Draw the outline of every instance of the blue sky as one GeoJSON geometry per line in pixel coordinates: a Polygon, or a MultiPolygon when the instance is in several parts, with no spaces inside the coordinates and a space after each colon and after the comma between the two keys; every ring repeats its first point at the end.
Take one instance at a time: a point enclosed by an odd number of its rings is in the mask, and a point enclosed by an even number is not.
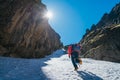
{"type": "Polygon", "coordinates": [[[61,40],[63,43],[65,45],[78,42],[80,41],[82,37],[85,33],[86,29],[91,27],[92,24],[95,24],[100,20],[104,13],[109,13],[114,6],[118,3],[120,2],[120,0],[42,0],[42,1],[47,7],[48,11],[51,11],[53,14],[53,18],[49,19],[49,22],[52,28],[61,36],[61,40]]]}

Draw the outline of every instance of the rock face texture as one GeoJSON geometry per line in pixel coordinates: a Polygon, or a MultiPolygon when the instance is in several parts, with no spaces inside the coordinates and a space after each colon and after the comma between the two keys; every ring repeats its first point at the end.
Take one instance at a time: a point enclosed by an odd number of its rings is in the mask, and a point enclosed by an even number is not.
{"type": "Polygon", "coordinates": [[[9,56],[13,57],[30,58],[35,58],[44,57],[44,56],[49,54],[53,51],[57,49],[62,45],[60,40],[60,36],[51,28],[48,22],[48,20],[45,16],[45,15],[47,11],[46,6],[39,0],[0,0],[0,56],[9,56]]]}
{"type": "Polygon", "coordinates": [[[109,61],[120,62],[120,3],[118,4],[113,8],[109,14],[104,14],[104,15],[98,24],[94,25],[92,25],[90,30],[87,29],[86,32],[86,34],[84,35],[82,40],[80,41],[82,45],[83,49],[82,50],[82,55],[83,53],[84,57],[88,57],[96,59],[105,60],[109,61]]]}

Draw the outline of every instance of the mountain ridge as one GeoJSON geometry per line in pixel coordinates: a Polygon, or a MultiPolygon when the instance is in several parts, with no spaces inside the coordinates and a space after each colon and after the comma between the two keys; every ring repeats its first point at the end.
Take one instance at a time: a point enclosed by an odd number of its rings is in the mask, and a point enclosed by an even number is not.
{"type": "Polygon", "coordinates": [[[89,57],[94,59],[105,60],[109,61],[120,62],[120,53],[119,55],[120,51],[120,3],[119,3],[114,7],[113,8],[109,14],[107,13],[105,13],[101,19],[96,25],[94,24],[92,25],[90,30],[88,29],[87,28],[86,33],[83,37],[80,42],[83,47],[82,54],[83,55],[85,56],[83,57],[89,57]]]}
{"type": "Polygon", "coordinates": [[[36,58],[43,57],[47,55],[52,53],[55,50],[61,47],[62,45],[62,44],[60,40],[60,35],[53,30],[51,26],[50,26],[48,22],[48,18],[45,17],[46,12],[47,14],[47,9],[45,4],[43,4],[41,0],[21,0],[1,0],[0,3],[0,24],[0,56],[20,57],[23,58],[36,58]]]}

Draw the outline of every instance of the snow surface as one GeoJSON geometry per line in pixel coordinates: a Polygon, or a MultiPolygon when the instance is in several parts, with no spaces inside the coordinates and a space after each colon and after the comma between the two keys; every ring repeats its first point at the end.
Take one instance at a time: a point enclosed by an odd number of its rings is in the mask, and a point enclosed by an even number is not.
{"type": "Polygon", "coordinates": [[[109,62],[105,61],[95,60],[86,58],[82,58],[83,62],[83,64],[79,67],[78,71],[74,71],[73,64],[72,66],[71,59],[67,57],[69,56],[66,54],[65,54],[63,50],[58,50],[51,55],[41,59],[26,59],[14,58],[0,57],[0,80],[120,80],[120,63],[109,62]]]}

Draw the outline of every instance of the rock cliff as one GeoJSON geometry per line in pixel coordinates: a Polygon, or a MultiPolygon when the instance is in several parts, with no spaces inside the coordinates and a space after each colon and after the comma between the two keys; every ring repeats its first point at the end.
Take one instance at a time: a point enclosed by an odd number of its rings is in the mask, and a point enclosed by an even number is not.
{"type": "Polygon", "coordinates": [[[42,0],[0,0],[0,56],[9,56],[13,57],[30,58],[35,58],[44,57],[44,56],[49,54],[60,47],[62,45],[61,43],[59,34],[56,33],[51,27],[48,22],[48,20],[45,16],[45,15],[47,11],[46,6],[40,1],[42,0]]]}
{"type": "Polygon", "coordinates": [[[80,41],[83,47],[82,51],[82,55],[84,55],[84,57],[88,57],[96,59],[105,60],[109,61],[120,62],[120,3],[118,4],[113,8],[109,14],[107,13],[104,14],[104,15],[98,23],[99,24],[93,25],[92,25],[90,30],[86,30],[86,34],[83,37],[81,41],[80,41]]]}

